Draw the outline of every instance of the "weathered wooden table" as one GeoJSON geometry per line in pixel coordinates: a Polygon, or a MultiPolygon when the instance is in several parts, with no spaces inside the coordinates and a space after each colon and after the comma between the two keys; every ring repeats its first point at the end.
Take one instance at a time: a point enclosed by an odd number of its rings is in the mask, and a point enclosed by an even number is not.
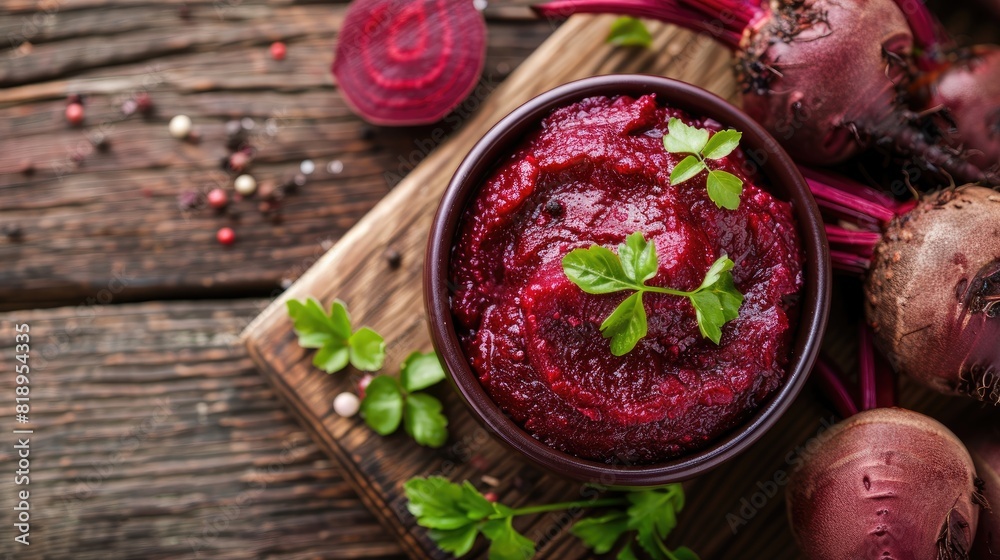
{"type": "MultiPolygon", "coordinates": [[[[0,425],[0,553],[9,558],[367,558],[400,556],[400,548],[365,509],[338,471],[287,414],[236,338],[239,332],[287,283],[296,278],[439,143],[431,127],[394,130],[368,126],[350,114],[337,94],[328,69],[345,4],[282,0],[167,0],[6,0],[0,8],[0,239],[0,407],[4,411],[0,425]],[[281,181],[295,174],[302,159],[312,159],[317,167],[305,186],[283,200],[279,216],[261,214],[255,201],[241,201],[225,216],[203,208],[180,210],[177,200],[227,179],[219,167],[228,119],[252,119],[257,180],[281,181]],[[31,428],[31,546],[13,544],[11,508],[17,459],[12,429],[31,428]],[[12,417],[14,324],[31,325],[31,422],[22,426],[12,417]],[[202,139],[195,145],[170,138],[165,123],[177,113],[191,116],[202,139]],[[140,91],[148,92],[156,110],[149,116],[122,116],[121,101],[140,91]],[[68,127],[63,114],[70,92],[84,95],[86,122],[81,128],[68,127]],[[225,225],[235,229],[238,241],[229,248],[215,243],[215,231],[225,225]],[[271,61],[267,46],[277,39],[288,43],[287,60],[271,61]],[[107,136],[107,150],[98,150],[90,139],[99,130],[107,136]]],[[[752,557],[750,543],[766,543],[786,531],[779,499],[743,511],[742,502],[783,465],[781,457],[736,479],[722,469],[691,498],[704,506],[684,518],[682,528],[727,558],[752,557]],[[717,512],[730,512],[744,522],[733,535],[700,533],[698,528],[723,524],[717,512]]],[[[498,84],[552,32],[553,24],[533,19],[525,6],[499,0],[486,8],[490,42],[483,83],[498,84]]],[[[814,399],[801,402],[799,412],[818,420],[829,415],[814,399]]],[[[970,29],[977,16],[955,15],[958,28],[970,29]]]]}

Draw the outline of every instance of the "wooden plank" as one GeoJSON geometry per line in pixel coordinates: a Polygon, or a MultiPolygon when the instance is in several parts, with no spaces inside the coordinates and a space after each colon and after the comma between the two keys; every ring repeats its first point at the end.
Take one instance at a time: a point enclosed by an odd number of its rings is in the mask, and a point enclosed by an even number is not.
{"type": "MultiPolygon", "coordinates": [[[[12,475],[0,479],[5,506],[18,490],[30,490],[31,548],[16,549],[9,526],[0,550],[37,558],[105,559],[110,558],[375,558],[398,557],[400,551],[366,510],[340,472],[293,421],[256,370],[236,335],[268,301],[255,299],[71,307],[0,314],[0,341],[13,352],[14,323],[30,324],[31,348],[30,425],[16,424],[9,413],[2,420],[5,443],[0,448],[0,469],[9,474],[17,470],[11,430],[31,427],[30,486],[15,486],[12,475]]],[[[0,375],[0,394],[14,395],[14,375],[0,375]]]]}
{"type": "MultiPolygon", "coordinates": [[[[608,48],[603,42],[611,17],[576,17],[568,21],[487,99],[477,113],[455,137],[435,151],[245,331],[244,336],[252,355],[324,449],[342,462],[361,495],[413,557],[442,558],[404,509],[400,485],[411,476],[441,473],[455,480],[469,479],[480,484],[484,473],[503,481],[499,491],[507,503],[519,504],[580,496],[580,486],[535,471],[499,445],[474,423],[450,391],[443,391],[451,424],[451,444],[439,452],[418,448],[399,435],[384,440],[374,436],[357,421],[338,418],[329,404],[336,393],[350,389],[350,377],[318,375],[310,364],[310,355],[296,345],[284,308],[287,298],[314,296],[326,302],[336,296],[347,302],[357,323],[372,326],[386,337],[388,348],[387,371],[393,371],[410,350],[429,347],[421,295],[422,260],[429,223],[443,189],[468,148],[496,121],[528,98],[562,83],[591,75],[618,72],[650,72],[683,78],[731,98],[736,94],[727,52],[703,39],[671,27],[653,24],[654,47],[646,50],[608,48]],[[402,265],[394,271],[378,256],[390,248],[402,254],[402,265]]],[[[536,541],[542,541],[539,558],[585,558],[589,553],[571,537],[557,514],[525,520],[519,528],[536,541]]]]}
{"type": "MultiPolygon", "coordinates": [[[[268,295],[296,278],[472,112],[470,108],[458,111],[436,127],[389,129],[369,126],[353,115],[341,99],[329,70],[336,34],[346,6],[278,3],[250,0],[238,2],[191,2],[191,20],[180,20],[176,4],[118,2],[112,11],[67,4],[29,36],[37,42],[30,53],[18,55],[1,44],[0,87],[0,227],[21,232],[19,236],[0,238],[0,261],[13,264],[0,271],[0,309],[78,304],[126,276],[129,285],[115,295],[116,302],[185,297],[268,295]],[[246,117],[256,121],[253,143],[259,150],[251,171],[259,181],[283,181],[294,175],[302,159],[313,159],[318,167],[308,184],[282,203],[280,224],[261,214],[256,198],[236,204],[238,221],[203,208],[189,213],[178,209],[178,197],[183,191],[205,192],[216,184],[230,189],[232,176],[221,171],[219,162],[225,155],[225,122],[246,117]],[[132,92],[148,89],[157,110],[150,118],[122,117],[119,103],[132,92]],[[176,141],[165,132],[168,120],[177,113],[191,116],[203,137],[198,145],[176,141]],[[83,128],[68,127],[63,116],[69,92],[85,94],[87,122],[83,128]],[[288,58],[280,63],[269,59],[267,45],[277,38],[288,42],[288,58]],[[225,225],[236,229],[237,244],[225,248],[213,241],[216,230],[225,225]],[[105,130],[111,147],[105,153],[93,149],[88,138],[97,130],[105,130]],[[332,161],[343,168],[338,174],[326,169],[332,161]],[[30,176],[21,172],[29,162],[35,171],[30,176]],[[221,4],[226,8],[222,18],[213,9],[221,4]]],[[[483,77],[483,90],[493,89],[550,33],[549,22],[524,20],[525,8],[500,1],[490,17],[487,65],[483,77]]],[[[0,33],[22,33],[26,14],[0,18],[0,33]]]]}

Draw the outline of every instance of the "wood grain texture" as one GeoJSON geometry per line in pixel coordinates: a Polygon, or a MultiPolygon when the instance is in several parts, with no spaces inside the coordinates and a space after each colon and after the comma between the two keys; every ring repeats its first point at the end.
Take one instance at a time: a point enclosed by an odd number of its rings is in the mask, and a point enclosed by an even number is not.
{"type": "MultiPolygon", "coordinates": [[[[76,304],[124,278],[130,281],[114,298],[119,302],[164,298],[255,295],[265,296],[297,277],[476,108],[463,106],[438,126],[388,129],[367,125],[348,111],[329,71],[345,4],[298,4],[257,0],[188,1],[188,20],[180,18],[179,3],[109,1],[48,3],[49,13],[37,3],[6,3],[0,16],[0,36],[31,43],[30,52],[11,48],[10,40],[0,46],[0,228],[20,230],[19,238],[0,237],[0,261],[20,263],[0,270],[0,309],[76,304]],[[250,172],[260,181],[284,181],[295,174],[302,159],[312,159],[318,168],[307,185],[281,203],[279,223],[259,211],[256,197],[233,205],[236,216],[218,215],[206,207],[187,212],[178,209],[178,196],[185,191],[205,193],[216,185],[231,190],[233,176],[220,170],[220,159],[226,156],[225,122],[246,117],[256,121],[251,143],[259,150],[250,172]],[[171,138],[166,123],[176,114],[190,115],[202,137],[197,145],[171,138]],[[157,110],[148,118],[122,116],[120,103],[138,91],[148,91],[157,110]],[[85,95],[86,123],[78,129],[65,123],[66,96],[73,91],[85,95]],[[226,225],[235,229],[238,243],[224,248],[214,241],[215,232],[226,225]],[[286,61],[271,61],[267,46],[277,39],[289,44],[286,61]],[[97,151],[88,140],[97,132],[106,133],[109,150],[97,151]],[[327,172],[327,164],[338,160],[343,169],[338,173],[327,172]],[[30,163],[33,174],[21,173],[30,163]]],[[[487,11],[489,35],[481,92],[494,88],[552,31],[551,23],[526,19],[527,9],[504,0],[487,11]]]]}
{"type": "MultiPolygon", "coordinates": [[[[30,325],[30,425],[15,424],[11,414],[3,414],[0,453],[0,487],[5,511],[0,553],[12,553],[6,558],[151,559],[184,558],[368,558],[399,557],[400,549],[384,532],[328,458],[291,419],[267,383],[258,375],[237,334],[268,301],[256,299],[68,307],[0,314],[0,346],[12,354],[16,322],[30,325]],[[30,490],[31,548],[13,543],[10,509],[15,490],[30,490]],[[12,429],[33,428],[29,486],[13,485],[16,458],[12,429]]],[[[13,402],[14,375],[0,375],[0,392],[13,402]]]]}

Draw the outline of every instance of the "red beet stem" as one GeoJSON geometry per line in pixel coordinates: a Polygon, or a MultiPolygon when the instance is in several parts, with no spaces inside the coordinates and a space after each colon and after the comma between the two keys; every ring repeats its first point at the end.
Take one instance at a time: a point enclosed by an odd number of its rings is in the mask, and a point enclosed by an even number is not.
{"type": "Polygon", "coordinates": [[[876,392],[876,405],[880,408],[897,407],[897,400],[896,396],[897,388],[897,379],[894,371],[883,354],[879,351],[877,347],[873,347],[873,351],[875,362],[876,392]]]}
{"type": "Polygon", "coordinates": [[[874,350],[873,346],[872,335],[867,325],[863,324],[860,330],[859,343],[859,354],[860,360],[859,369],[860,403],[861,410],[870,410],[877,407],[877,387],[874,350]]]}
{"type": "Polygon", "coordinates": [[[716,20],[731,30],[741,33],[748,25],[762,15],[765,11],[759,4],[748,0],[677,0],[680,2],[716,20]]]}
{"type": "Polygon", "coordinates": [[[906,18],[914,38],[915,43],[927,51],[936,51],[945,40],[943,28],[926,6],[922,0],[894,0],[906,18]]]}
{"type": "Polygon", "coordinates": [[[835,269],[845,272],[852,273],[862,276],[864,276],[871,266],[871,260],[848,251],[831,250],[830,253],[832,263],[835,269]]]}
{"type": "Polygon", "coordinates": [[[878,231],[894,217],[895,213],[890,209],[815,180],[807,178],[807,183],[821,209],[838,218],[842,218],[873,231],[878,231]]]}
{"type": "Polygon", "coordinates": [[[825,227],[828,239],[831,244],[843,246],[859,256],[871,258],[875,246],[881,238],[881,234],[876,232],[864,231],[855,231],[831,224],[827,224],[825,227]]]}
{"type": "Polygon", "coordinates": [[[815,379],[819,382],[825,394],[838,413],[845,419],[851,417],[859,412],[843,379],[843,375],[839,371],[826,357],[821,357],[817,360],[814,370],[815,379]]]}
{"type": "Polygon", "coordinates": [[[556,0],[545,4],[532,6],[533,10],[540,16],[548,18],[565,18],[578,13],[606,14],[611,13],[658,20],[698,32],[707,32],[720,42],[735,51],[738,47],[743,28],[736,23],[728,24],[718,16],[709,16],[701,12],[682,5],[673,0],[556,0]]]}

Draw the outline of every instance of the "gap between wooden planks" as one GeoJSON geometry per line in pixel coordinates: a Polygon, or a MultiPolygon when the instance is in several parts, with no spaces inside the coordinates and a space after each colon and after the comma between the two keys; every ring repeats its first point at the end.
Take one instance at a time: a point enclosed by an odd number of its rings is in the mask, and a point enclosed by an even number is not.
{"type": "MultiPolygon", "coordinates": [[[[469,149],[493,124],[528,99],[561,84],[592,75],[615,73],[653,73],[681,79],[732,99],[736,91],[729,52],[709,39],[667,25],[649,24],[655,41],[650,49],[611,48],[604,41],[613,17],[574,16],[488,96],[459,133],[436,149],[311,268],[244,331],[243,338],[253,358],[324,450],[338,460],[366,503],[413,558],[444,558],[406,512],[401,485],[411,476],[441,473],[454,480],[469,479],[478,482],[484,473],[503,480],[502,494],[506,503],[540,502],[579,496],[579,486],[534,471],[492,440],[470,417],[450,389],[441,389],[451,424],[451,443],[439,451],[420,448],[399,434],[383,439],[368,430],[359,419],[342,419],[332,412],[332,399],[337,393],[352,389],[352,377],[345,374],[326,376],[311,366],[312,353],[298,347],[285,311],[285,300],[312,296],[327,304],[336,297],[347,302],[355,325],[368,325],[386,337],[388,352],[385,372],[393,374],[410,350],[430,348],[422,297],[422,263],[430,222],[444,188],[469,149]],[[390,247],[403,255],[400,269],[391,270],[382,255],[390,247]]],[[[537,558],[584,558],[588,554],[566,530],[567,521],[556,514],[521,520],[516,527],[538,542],[542,541],[537,558]]]]}

